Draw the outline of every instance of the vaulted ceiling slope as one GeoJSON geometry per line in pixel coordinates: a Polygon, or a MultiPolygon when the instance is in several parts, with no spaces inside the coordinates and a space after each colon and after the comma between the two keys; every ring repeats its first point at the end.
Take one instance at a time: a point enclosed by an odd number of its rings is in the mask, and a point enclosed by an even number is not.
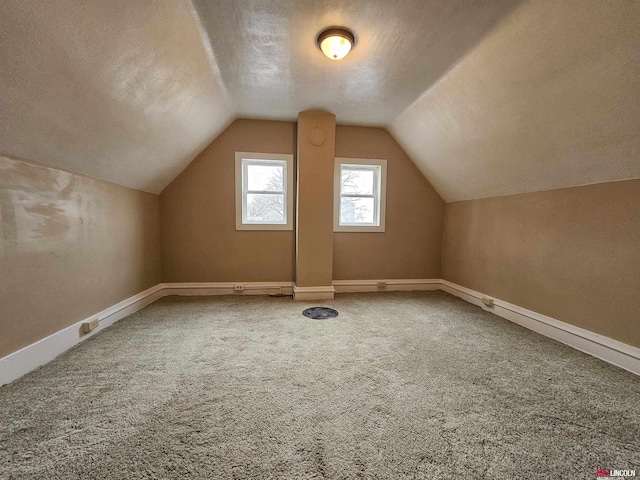
{"type": "Polygon", "coordinates": [[[424,174],[447,202],[528,192],[640,177],[640,1],[614,1],[584,0],[575,1],[533,0],[522,4],[484,38],[444,76],[392,122],[391,131],[424,174]]]}
{"type": "Polygon", "coordinates": [[[0,3],[0,154],[48,164],[153,193],[161,191],[234,117],[295,120],[297,112],[316,107],[334,112],[339,123],[387,126],[445,200],[452,201],[640,177],[640,2],[629,0],[582,0],[558,2],[554,0],[407,0],[399,3],[386,0],[215,0],[60,0],[53,2],[18,0],[0,3]],[[346,25],[357,34],[357,46],[347,58],[336,63],[326,59],[313,43],[319,30],[331,25],[346,25]]]}
{"type": "Polygon", "coordinates": [[[511,0],[485,0],[478,2],[463,0],[405,0],[401,1],[377,0],[249,0],[193,0],[211,42],[224,82],[235,100],[234,110],[239,116],[256,118],[295,119],[298,112],[318,107],[336,114],[338,123],[346,124],[386,126],[434,83],[506,15],[519,4],[511,0]],[[316,36],[325,28],[336,25],[349,27],[357,34],[356,46],[343,61],[328,60],[315,45],[316,36]]]}
{"type": "Polygon", "coordinates": [[[188,0],[142,1],[118,0],[7,0],[0,3],[0,153],[73,171],[141,190],[158,193],[183,170],[204,147],[225,127],[232,115],[231,102],[222,84],[207,40],[192,5],[188,0]]]}

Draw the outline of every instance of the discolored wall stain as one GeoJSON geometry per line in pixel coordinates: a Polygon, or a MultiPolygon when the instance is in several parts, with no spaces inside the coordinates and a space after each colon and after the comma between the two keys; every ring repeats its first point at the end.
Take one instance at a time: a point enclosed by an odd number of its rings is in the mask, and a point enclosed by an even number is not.
{"type": "Polygon", "coordinates": [[[73,238],[84,238],[83,227],[84,223],[83,218],[86,214],[83,208],[83,195],[79,188],[81,184],[81,177],[74,174],[3,157],[0,157],[0,206],[2,213],[2,244],[4,249],[26,251],[38,251],[51,249],[54,244],[63,243],[73,238]]]}
{"type": "Polygon", "coordinates": [[[0,225],[0,251],[4,252],[10,249],[14,251],[17,243],[17,231],[15,211],[10,195],[6,192],[0,190],[0,216],[1,220],[0,225]]]}
{"type": "Polygon", "coordinates": [[[0,306],[0,358],[144,290],[160,282],[159,233],[159,201],[157,196],[71,173],[0,156],[0,306]]]}
{"type": "Polygon", "coordinates": [[[70,219],[63,207],[53,204],[41,204],[30,207],[24,207],[25,212],[39,217],[38,225],[34,229],[32,233],[39,238],[47,238],[52,239],[65,236],[70,231],[70,219]]]}

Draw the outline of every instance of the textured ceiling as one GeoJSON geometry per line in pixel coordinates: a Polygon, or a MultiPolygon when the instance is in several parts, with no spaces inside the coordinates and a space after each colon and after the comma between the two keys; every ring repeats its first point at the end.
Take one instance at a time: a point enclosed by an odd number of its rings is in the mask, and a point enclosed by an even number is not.
{"type": "Polygon", "coordinates": [[[295,120],[299,111],[317,107],[336,113],[338,123],[387,126],[447,202],[640,176],[640,2],[629,0],[528,0],[524,1],[412,0],[393,2],[386,0],[193,0],[57,0],[0,1],[0,154],[48,164],[146,191],[160,192],[233,118],[241,117],[295,120]],[[332,24],[352,27],[358,39],[354,51],[342,61],[328,61],[313,44],[318,31],[332,24]]]}
{"type": "Polygon", "coordinates": [[[444,199],[450,201],[497,196],[640,177],[640,1],[577,1],[535,0],[523,4],[475,46],[461,61],[392,122],[391,132],[444,199]]]}
{"type": "Polygon", "coordinates": [[[231,104],[218,75],[214,61],[192,5],[188,0],[144,1],[116,0],[7,0],[0,3],[0,153],[73,171],[134,188],[157,193],[182,171],[192,160],[226,125],[232,115],[231,104]]]}
{"type": "Polygon", "coordinates": [[[465,0],[406,0],[399,2],[384,0],[291,0],[274,1],[253,0],[193,0],[209,38],[224,82],[234,100],[234,110],[238,116],[257,118],[295,119],[300,111],[318,107],[336,114],[337,123],[386,126],[449,69],[519,2],[502,0],[484,0],[480,2],[465,0]],[[356,46],[344,60],[336,61],[328,60],[316,46],[315,38],[325,27],[336,26],[349,26],[357,34],[356,46]]]}

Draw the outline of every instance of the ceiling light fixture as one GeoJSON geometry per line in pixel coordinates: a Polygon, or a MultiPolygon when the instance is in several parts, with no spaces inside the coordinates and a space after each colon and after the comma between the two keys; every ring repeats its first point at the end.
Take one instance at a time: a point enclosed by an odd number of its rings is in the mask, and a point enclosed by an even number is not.
{"type": "Polygon", "coordinates": [[[355,44],[355,36],[350,30],[343,28],[330,28],[321,32],[318,36],[316,41],[318,46],[327,57],[333,60],[338,60],[343,58],[348,54],[355,44]]]}

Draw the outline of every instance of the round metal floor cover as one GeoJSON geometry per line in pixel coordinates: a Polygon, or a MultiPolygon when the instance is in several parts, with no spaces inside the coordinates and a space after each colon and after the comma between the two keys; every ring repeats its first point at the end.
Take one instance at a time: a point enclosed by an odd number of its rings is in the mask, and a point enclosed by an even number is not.
{"type": "Polygon", "coordinates": [[[302,312],[305,317],[312,319],[320,320],[324,320],[337,317],[339,313],[335,310],[330,308],[324,307],[313,307],[307,309],[302,312]]]}

